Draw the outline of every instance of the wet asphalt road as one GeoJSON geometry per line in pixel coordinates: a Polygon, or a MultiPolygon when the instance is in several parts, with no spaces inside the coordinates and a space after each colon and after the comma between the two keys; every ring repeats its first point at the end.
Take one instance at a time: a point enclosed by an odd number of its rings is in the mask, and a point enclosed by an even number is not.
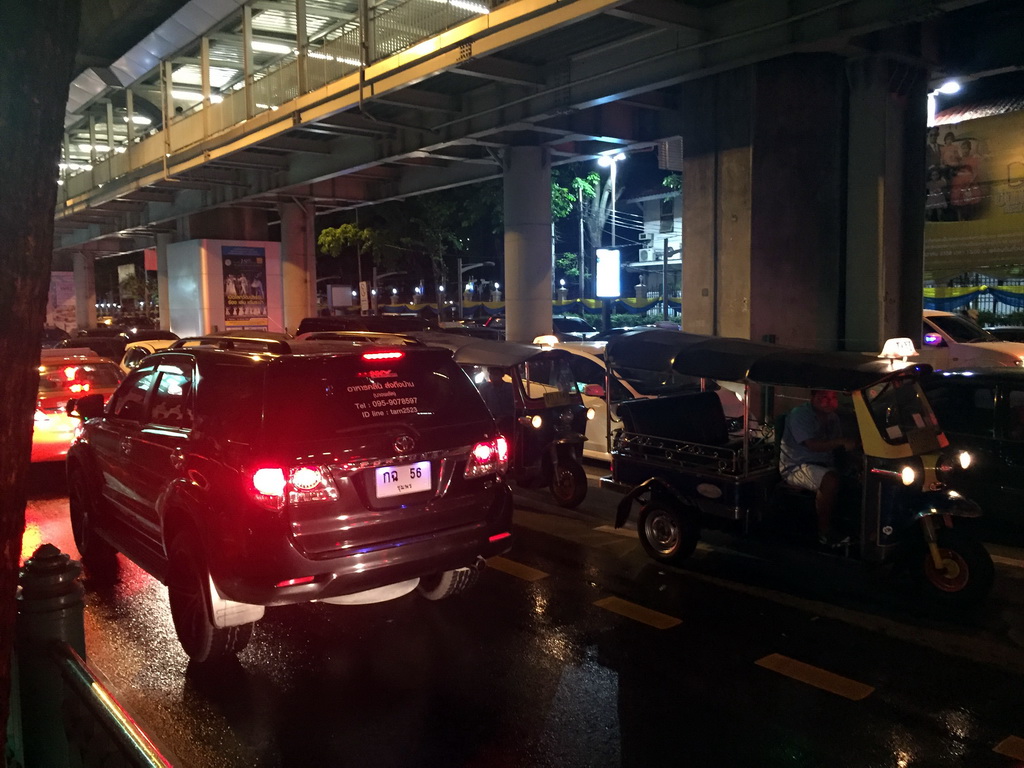
{"type": "MultiPolygon", "coordinates": [[[[517,541],[508,556],[492,561],[474,591],[453,600],[431,603],[413,595],[371,607],[314,605],[270,609],[237,663],[214,670],[189,665],[176,642],[163,586],[122,558],[122,581],[109,591],[87,591],[86,630],[88,657],[117,697],[176,765],[203,768],[246,766],[470,766],[484,768],[643,766],[804,766],[1013,768],[1024,763],[1024,709],[1019,695],[1024,679],[1024,564],[1015,550],[997,548],[997,589],[988,608],[968,625],[913,616],[853,563],[816,560],[777,563],[710,537],[685,569],[664,569],[646,559],[633,533],[609,529],[614,497],[594,489],[578,512],[559,511],[540,493],[521,494],[515,515],[517,541]]],[[[24,552],[48,541],[77,557],[66,520],[67,502],[59,467],[34,467],[24,552]]]]}

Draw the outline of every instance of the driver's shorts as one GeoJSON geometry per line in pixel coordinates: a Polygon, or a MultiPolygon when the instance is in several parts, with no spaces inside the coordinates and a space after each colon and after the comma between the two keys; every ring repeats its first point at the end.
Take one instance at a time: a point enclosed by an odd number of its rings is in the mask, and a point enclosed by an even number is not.
{"type": "Polygon", "coordinates": [[[802,464],[782,470],[782,478],[788,485],[812,491],[818,490],[825,475],[830,471],[834,471],[833,467],[816,464],[802,464]]]}

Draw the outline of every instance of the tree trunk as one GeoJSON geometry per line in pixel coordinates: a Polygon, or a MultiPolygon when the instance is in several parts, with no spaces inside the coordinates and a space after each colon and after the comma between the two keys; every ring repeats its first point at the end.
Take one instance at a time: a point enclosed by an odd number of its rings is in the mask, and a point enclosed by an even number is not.
{"type": "Polygon", "coordinates": [[[0,359],[5,363],[0,382],[0,764],[5,751],[11,675],[10,665],[16,614],[16,589],[25,517],[26,489],[38,379],[41,333],[44,324],[53,247],[53,222],[65,109],[77,42],[81,0],[56,0],[43,4],[18,0],[0,0],[0,176],[0,330],[0,359]]]}

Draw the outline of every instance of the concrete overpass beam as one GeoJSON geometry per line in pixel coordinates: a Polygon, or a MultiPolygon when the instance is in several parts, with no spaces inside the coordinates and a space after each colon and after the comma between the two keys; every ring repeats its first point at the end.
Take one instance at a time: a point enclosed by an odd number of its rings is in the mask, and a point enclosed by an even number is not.
{"type": "Polygon", "coordinates": [[[76,252],[73,257],[73,265],[76,305],[76,322],[78,329],[84,329],[96,326],[97,320],[95,280],[95,266],[93,254],[88,252],[76,252]]]}
{"type": "Polygon", "coordinates": [[[284,202],[279,205],[281,221],[281,251],[283,294],[283,317],[285,329],[293,334],[302,319],[314,315],[316,307],[316,268],[314,235],[315,205],[312,201],[299,202],[284,202]]]}
{"type": "Polygon", "coordinates": [[[849,163],[847,218],[847,266],[846,328],[849,349],[877,352],[886,338],[897,336],[919,337],[921,330],[923,267],[925,153],[922,148],[926,133],[927,72],[915,66],[880,55],[851,61],[847,67],[850,89],[849,163]]]}
{"type": "Polygon", "coordinates": [[[552,238],[550,156],[546,148],[531,146],[506,147],[503,156],[504,183],[505,257],[504,291],[506,302],[506,336],[509,341],[529,342],[538,335],[550,333],[552,329],[552,238]]]}
{"type": "Polygon", "coordinates": [[[174,330],[170,328],[171,320],[168,274],[168,246],[172,240],[171,233],[162,232],[156,234],[157,274],[158,300],[159,306],[159,327],[164,330],[174,330]]]}
{"type": "Polygon", "coordinates": [[[759,340],[767,338],[788,345],[833,349],[840,345],[843,240],[842,231],[844,175],[842,61],[828,54],[797,54],[685,84],[682,89],[683,181],[683,322],[686,331],[759,340]]]}

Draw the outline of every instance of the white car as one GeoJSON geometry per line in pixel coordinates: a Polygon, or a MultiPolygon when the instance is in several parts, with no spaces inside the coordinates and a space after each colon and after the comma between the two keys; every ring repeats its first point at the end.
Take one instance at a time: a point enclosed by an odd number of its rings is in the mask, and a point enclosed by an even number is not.
{"type": "Polygon", "coordinates": [[[130,342],[126,345],[124,353],[119,364],[121,371],[126,375],[139,366],[144,358],[156,351],[169,348],[177,339],[155,339],[130,342]]]}
{"type": "Polygon", "coordinates": [[[1003,341],[968,318],[957,314],[935,310],[924,310],[920,355],[916,361],[926,363],[937,369],[952,369],[1007,366],[1021,367],[1024,362],[1024,343],[1019,342],[1003,341]]]}
{"type": "MultiPolygon", "coordinates": [[[[653,383],[651,387],[638,388],[636,384],[625,379],[613,371],[610,398],[605,397],[606,368],[604,360],[606,341],[557,342],[551,337],[540,337],[533,342],[572,352],[573,357],[570,363],[585,404],[594,410],[595,417],[587,422],[586,437],[583,452],[585,458],[606,461],[611,459],[610,449],[614,434],[622,425],[615,412],[616,403],[628,400],[657,397],[659,388],[667,385],[653,383]],[[611,411],[606,407],[609,399],[611,403],[611,411]]],[[[731,419],[743,417],[742,386],[739,393],[724,386],[718,390],[726,416],[731,419]]]]}

